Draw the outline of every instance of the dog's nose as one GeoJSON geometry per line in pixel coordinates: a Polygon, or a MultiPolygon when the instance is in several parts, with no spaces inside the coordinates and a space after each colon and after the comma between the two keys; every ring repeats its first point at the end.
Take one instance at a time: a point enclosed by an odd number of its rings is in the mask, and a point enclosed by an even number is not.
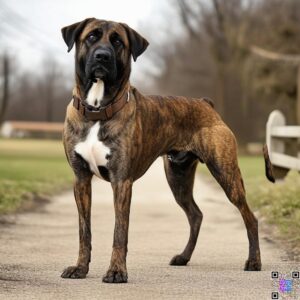
{"type": "Polygon", "coordinates": [[[94,53],[94,59],[98,61],[99,62],[109,62],[111,59],[111,55],[110,51],[102,49],[97,49],[94,53]]]}

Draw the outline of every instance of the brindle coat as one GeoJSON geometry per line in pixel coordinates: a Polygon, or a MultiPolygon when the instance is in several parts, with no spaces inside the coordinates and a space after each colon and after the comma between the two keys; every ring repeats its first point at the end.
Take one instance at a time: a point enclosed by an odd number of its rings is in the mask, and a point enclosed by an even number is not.
{"type": "MultiPolygon", "coordinates": [[[[114,283],[127,282],[126,260],[131,196],[133,182],[142,176],[159,156],[163,156],[166,177],[175,198],[186,214],[190,225],[190,236],[187,244],[182,253],[173,257],[170,265],[186,265],[194,251],[203,215],[193,199],[193,187],[196,167],[199,160],[206,164],[212,174],[222,187],[230,201],[239,209],[246,227],[249,241],[249,256],[244,270],[261,270],[261,264],[257,220],[247,205],[244,186],[237,160],[237,145],[234,135],[224,123],[207,99],[194,99],[182,97],[144,96],[128,83],[131,67],[131,56],[135,59],[148,47],[147,41],[136,32],[125,24],[93,19],[87,19],[62,29],[64,39],[70,50],[76,42],[76,84],[72,94],[84,100],[93,80],[87,76],[86,64],[91,54],[99,46],[107,45],[114,55],[115,65],[111,67],[110,73],[103,76],[105,87],[104,98],[101,104],[106,105],[130,87],[130,99],[123,109],[108,120],[100,122],[98,137],[110,150],[107,165],[99,167],[102,177],[111,183],[114,197],[115,225],[112,256],[109,269],[103,278],[104,282],[114,283]],[[95,30],[100,32],[97,41],[90,45],[86,37],[95,30]],[[116,36],[123,41],[121,46],[113,41],[116,36]]],[[[75,145],[86,137],[89,130],[95,123],[87,120],[73,107],[71,102],[67,109],[63,138],[66,155],[75,175],[74,192],[79,215],[79,228],[80,244],[77,265],[66,268],[62,274],[62,278],[84,278],[88,272],[90,259],[91,245],[90,215],[91,211],[91,180],[93,175],[87,162],[74,152],[75,145]]]]}

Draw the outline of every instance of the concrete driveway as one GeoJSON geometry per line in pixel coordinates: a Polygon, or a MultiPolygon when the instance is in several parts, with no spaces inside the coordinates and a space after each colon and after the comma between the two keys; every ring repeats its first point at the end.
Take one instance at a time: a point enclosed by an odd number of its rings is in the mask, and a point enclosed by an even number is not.
{"type": "Polygon", "coordinates": [[[125,284],[113,285],[102,283],[101,279],[109,265],[113,233],[114,220],[112,194],[110,184],[96,179],[93,186],[92,229],[93,247],[90,271],[86,279],[76,280],[60,278],[61,271],[66,267],[76,262],[78,250],[78,221],[76,207],[72,191],[54,197],[50,203],[37,212],[21,214],[15,217],[15,224],[1,225],[0,230],[0,299],[186,299],[271,299],[271,292],[278,290],[277,285],[271,279],[271,271],[278,271],[282,274],[289,273],[297,268],[296,263],[289,261],[283,250],[261,229],[260,236],[263,268],[262,272],[244,272],[243,268],[248,252],[248,244],[245,227],[238,211],[226,198],[222,191],[211,181],[201,177],[197,178],[194,191],[195,199],[204,215],[197,246],[190,263],[185,267],[172,267],[167,264],[174,255],[180,253],[188,238],[189,229],[186,217],[173,198],[165,178],[161,159],[159,158],[143,178],[134,184],[129,237],[129,249],[127,263],[129,282],[125,284]]]}

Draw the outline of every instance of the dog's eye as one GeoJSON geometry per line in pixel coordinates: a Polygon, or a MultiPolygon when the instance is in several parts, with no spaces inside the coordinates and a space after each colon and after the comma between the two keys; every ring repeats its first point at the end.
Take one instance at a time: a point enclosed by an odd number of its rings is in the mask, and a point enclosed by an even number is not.
{"type": "Polygon", "coordinates": [[[121,45],[122,43],[120,39],[115,39],[114,42],[115,45],[121,45]]]}
{"type": "Polygon", "coordinates": [[[96,41],[97,40],[97,36],[93,33],[92,32],[89,36],[88,34],[87,40],[92,43],[96,41]]]}
{"type": "Polygon", "coordinates": [[[123,45],[123,44],[122,40],[116,35],[113,35],[111,39],[112,44],[116,47],[120,47],[119,46],[123,45]]]}

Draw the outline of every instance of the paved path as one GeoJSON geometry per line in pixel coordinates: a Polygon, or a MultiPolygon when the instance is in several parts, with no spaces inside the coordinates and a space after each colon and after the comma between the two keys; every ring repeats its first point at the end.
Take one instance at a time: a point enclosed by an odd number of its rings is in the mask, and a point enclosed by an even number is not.
{"type": "Polygon", "coordinates": [[[98,180],[94,182],[93,191],[92,227],[93,242],[92,261],[88,278],[81,280],[60,279],[60,274],[63,268],[76,262],[78,247],[78,236],[77,213],[72,192],[57,196],[39,212],[22,214],[16,217],[16,224],[0,226],[0,299],[149,299],[271,299],[272,285],[270,273],[273,269],[282,272],[295,268],[295,264],[286,260],[284,252],[275,245],[264,232],[260,233],[263,268],[262,272],[246,272],[242,271],[247,254],[248,244],[242,219],[235,207],[229,203],[222,191],[209,181],[197,178],[194,192],[196,201],[203,212],[204,218],[197,246],[190,263],[185,267],[172,267],[168,265],[169,259],[183,249],[188,237],[188,225],[184,213],[174,201],[165,179],[160,158],[142,179],[134,185],[129,238],[129,249],[127,265],[129,274],[129,284],[111,285],[102,283],[101,279],[109,264],[112,241],[114,220],[111,189],[109,184],[98,180]]]}

